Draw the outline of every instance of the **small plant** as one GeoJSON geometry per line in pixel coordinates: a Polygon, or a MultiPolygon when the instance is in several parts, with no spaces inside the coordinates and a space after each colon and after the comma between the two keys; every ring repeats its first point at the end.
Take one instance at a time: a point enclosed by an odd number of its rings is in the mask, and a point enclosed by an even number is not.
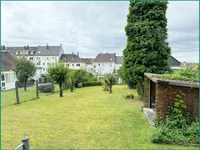
{"type": "Polygon", "coordinates": [[[82,88],[82,83],[78,83],[78,88],[82,88]]]}
{"type": "Polygon", "coordinates": [[[114,77],[110,75],[106,78],[105,78],[104,82],[105,82],[109,89],[109,92],[112,93],[112,86],[115,84],[116,80],[115,82],[115,77],[114,77]]]}
{"type": "Polygon", "coordinates": [[[130,99],[128,100],[133,99],[135,98],[133,94],[129,94],[125,96],[125,99],[130,99]]]}
{"type": "Polygon", "coordinates": [[[109,88],[107,84],[103,81],[102,83],[102,87],[104,91],[109,91],[109,88]]]}

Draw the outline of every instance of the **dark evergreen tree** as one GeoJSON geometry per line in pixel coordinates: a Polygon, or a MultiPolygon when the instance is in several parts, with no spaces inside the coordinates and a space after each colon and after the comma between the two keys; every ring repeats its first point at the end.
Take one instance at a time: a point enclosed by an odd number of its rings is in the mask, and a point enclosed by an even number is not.
{"type": "Polygon", "coordinates": [[[126,47],[123,52],[124,58],[123,67],[122,71],[124,76],[124,80],[125,80],[131,89],[136,85],[139,91],[139,95],[143,93],[143,80],[145,72],[152,73],[157,73],[161,74],[170,71],[170,55],[171,51],[166,40],[168,36],[167,31],[167,21],[166,14],[167,6],[168,2],[166,1],[136,1],[131,1],[129,7],[129,13],[127,16],[127,25],[125,29],[127,37],[127,43],[126,47]]]}

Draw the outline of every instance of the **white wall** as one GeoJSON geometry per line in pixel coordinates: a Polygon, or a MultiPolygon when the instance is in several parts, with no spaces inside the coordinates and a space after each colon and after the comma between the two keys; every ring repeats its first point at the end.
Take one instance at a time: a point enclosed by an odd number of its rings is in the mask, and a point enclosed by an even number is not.
{"type": "Polygon", "coordinates": [[[68,63],[70,62],[66,63],[64,61],[65,67],[70,67],[68,68],[77,70],[81,69],[86,70],[86,68],[84,67],[86,67],[85,64],[86,63],[68,63]]]}
{"type": "Polygon", "coordinates": [[[7,90],[16,88],[15,87],[15,82],[17,81],[16,74],[14,71],[8,71],[4,72],[1,72],[1,75],[4,75],[4,81],[1,79],[2,80],[1,83],[2,90],[7,90]]]}
{"type": "Polygon", "coordinates": [[[100,63],[96,62],[94,63],[93,64],[93,69],[94,67],[93,72],[94,74],[98,74],[98,75],[102,76],[106,74],[110,74],[114,72],[113,71],[115,68],[115,62],[103,62],[105,63],[99,62],[100,63]]]}

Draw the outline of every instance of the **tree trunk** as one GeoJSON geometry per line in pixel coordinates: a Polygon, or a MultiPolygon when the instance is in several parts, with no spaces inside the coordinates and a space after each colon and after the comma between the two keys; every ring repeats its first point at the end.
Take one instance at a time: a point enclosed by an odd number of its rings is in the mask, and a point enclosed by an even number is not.
{"type": "Polygon", "coordinates": [[[73,92],[73,84],[71,87],[71,92],[73,92]]]}
{"type": "Polygon", "coordinates": [[[27,81],[26,79],[24,82],[24,91],[26,91],[26,87],[27,81]]]}
{"type": "Polygon", "coordinates": [[[110,88],[110,93],[112,93],[112,85],[110,88]]]}
{"type": "Polygon", "coordinates": [[[63,97],[62,84],[63,83],[59,83],[60,93],[60,97],[63,97]]]}

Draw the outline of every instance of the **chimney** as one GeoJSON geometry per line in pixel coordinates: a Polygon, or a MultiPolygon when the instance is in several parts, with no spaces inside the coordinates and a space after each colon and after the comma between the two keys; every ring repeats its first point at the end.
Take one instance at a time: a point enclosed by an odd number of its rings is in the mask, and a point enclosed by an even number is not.
{"type": "Polygon", "coordinates": [[[27,50],[29,50],[29,45],[27,45],[27,50]]]}
{"type": "Polygon", "coordinates": [[[48,42],[46,48],[49,49],[48,42]]]}
{"type": "Polygon", "coordinates": [[[62,44],[59,45],[62,47],[62,44]]]}
{"type": "Polygon", "coordinates": [[[77,56],[79,57],[79,52],[77,52],[77,56]]]}

